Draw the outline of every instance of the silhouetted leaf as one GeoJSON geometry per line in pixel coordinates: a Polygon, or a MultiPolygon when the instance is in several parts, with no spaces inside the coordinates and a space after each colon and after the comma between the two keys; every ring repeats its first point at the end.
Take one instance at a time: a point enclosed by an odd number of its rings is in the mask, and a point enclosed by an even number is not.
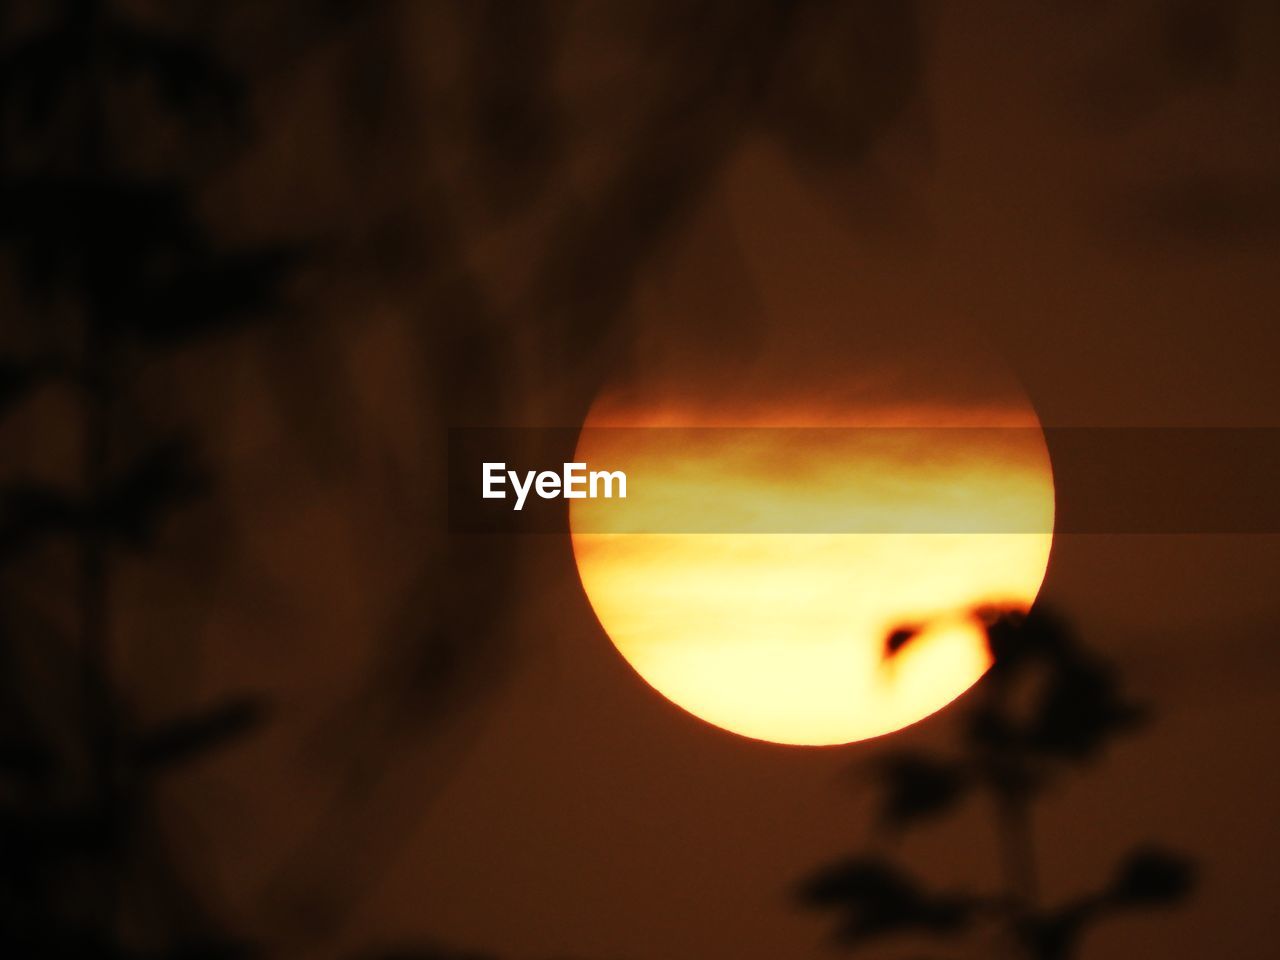
{"type": "Polygon", "coordinates": [[[1016,675],[1032,662],[1057,658],[1073,646],[1074,642],[1066,623],[1038,604],[1029,611],[988,608],[977,611],[979,621],[983,624],[989,650],[993,660],[991,676],[999,682],[1008,676],[1016,675]]]}
{"type": "Polygon", "coordinates": [[[1091,924],[1103,918],[1111,910],[1181,902],[1190,892],[1195,878],[1193,865],[1183,857],[1153,848],[1144,848],[1136,851],[1121,865],[1108,888],[1101,893],[1085,896],[1063,906],[1023,918],[1018,925],[1019,934],[1037,960],[1065,960],[1076,955],[1080,939],[1091,924]]]}
{"type": "Polygon", "coordinates": [[[297,260],[296,252],[284,247],[250,252],[214,255],[189,265],[141,296],[131,309],[131,315],[140,335],[149,342],[161,344],[179,343],[196,337],[227,331],[242,324],[253,316],[276,308],[280,284],[297,260]]]}
{"type": "Polygon", "coordinates": [[[87,31],[75,29],[70,23],[39,31],[15,44],[0,57],[0,101],[19,121],[19,130],[25,133],[33,132],[54,115],[59,101],[68,95],[89,53],[90,36],[87,31]]]}
{"type": "Polygon", "coordinates": [[[152,343],[172,344],[242,323],[248,316],[274,308],[280,283],[299,258],[296,250],[280,247],[225,253],[210,248],[204,231],[196,220],[180,184],[118,176],[32,175],[7,179],[0,187],[0,239],[15,251],[28,292],[41,297],[70,286],[81,290],[94,322],[113,333],[133,333],[152,343]]]}
{"type": "Polygon", "coordinates": [[[199,759],[249,732],[261,724],[265,716],[265,710],[261,701],[251,697],[240,697],[195,715],[178,720],[138,738],[134,753],[135,762],[141,767],[153,770],[166,770],[190,761],[199,759]]]}
{"type": "Polygon", "coordinates": [[[1096,755],[1115,735],[1130,730],[1140,722],[1145,714],[1136,704],[1124,698],[1120,691],[1118,678],[1110,667],[1098,661],[1076,658],[1066,662],[1055,662],[1031,722],[1029,745],[1047,754],[1074,760],[1084,760],[1096,755]]]}
{"type": "Polygon", "coordinates": [[[26,396],[42,379],[42,367],[36,364],[0,359],[0,417],[7,411],[7,409],[21,402],[26,396]]]}
{"type": "Polygon", "coordinates": [[[163,515],[174,507],[188,501],[204,491],[206,484],[205,476],[197,469],[185,443],[174,440],[157,446],[138,462],[106,491],[95,509],[95,521],[117,538],[133,546],[143,546],[150,542],[163,515]]]}
{"type": "Polygon", "coordinates": [[[136,301],[162,265],[191,257],[203,247],[203,231],[195,220],[180,184],[121,175],[65,174],[58,172],[6,177],[0,184],[0,240],[14,252],[26,293],[41,298],[77,290],[85,300],[91,321],[106,328],[129,327],[136,301]]]}
{"type": "Polygon", "coordinates": [[[918,637],[921,631],[920,626],[902,626],[891,631],[885,640],[883,652],[884,659],[891,659],[918,637]]]}
{"type": "Polygon", "coordinates": [[[206,47],[185,38],[163,34],[108,15],[91,24],[75,16],[53,28],[42,30],[14,45],[0,60],[0,96],[5,106],[14,111],[23,131],[31,134],[54,116],[59,102],[68,96],[88,65],[96,61],[107,67],[112,81],[139,78],[154,84],[165,104],[181,119],[228,117],[243,98],[243,84],[206,47]]]}
{"type": "Polygon", "coordinates": [[[881,822],[894,826],[903,826],[939,815],[951,809],[964,794],[969,781],[962,767],[954,762],[917,753],[898,752],[884,758],[877,764],[885,790],[880,813],[881,822]]]}
{"type": "Polygon", "coordinates": [[[837,910],[842,919],[837,934],[841,941],[851,945],[893,934],[908,933],[948,934],[963,929],[970,921],[978,905],[974,899],[958,895],[931,894],[921,890],[912,878],[885,861],[871,857],[849,859],[820,871],[802,885],[799,891],[800,901],[811,907],[837,910]]]}
{"type": "Polygon", "coordinates": [[[181,37],[160,33],[117,19],[110,30],[116,65],[121,76],[137,75],[154,84],[164,100],[180,118],[215,116],[224,119],[230,116],[243,97],[243,86],[237,77],[204,46],[181,37]]]}
{"type": "Polygon", "coordinates": [[[0,562],[12,557],[28,547],[40,538],[77,529],[83,520],[83,510],[70,496],[53,486],[31,483],[16,483],[0,489],[0,562]]]}
{"type": "Polygon", "coordinates": [[[1189,859],[1178,854],[1152,847],[1136,849],[1120,866],[1106,894],[1111,903],[1120,906],[1143,906],[1171,904],[1184,900],[1193,890],[1195,878],[1195,866],[1189,859]]]}
{"type": "Polygon", "coordinates": [[[53,757],[44,745],[30,739],[0,735],[0,777],[4,776],[29,782],[34,782],[45,778],[53,768],[53,757]]]}
{"type": "Polygon", "coordinates": [[[99,859],[116,847],[119,834],[119,822],[111,818],[102,805],[82,809],[68,810],[33,809],[0,811],[0,848],[7,858],[26,857],[46,861],[99,859]]]}
{"type": "Polygon", "coordinates": [[[1021,940],[1030,947],[1030,955],[1038,960],[1066,960],[1075,955],[1079,942],[1088,925],[1097,915],[1097,906],[1094,901],[1088,900],[1026,918],[1017,924],[1017,931],[1021,940]]]}
{"type": "Polygon", "coordinates": [[[1062,619],[1038,607],[1029,612],[979,611],[994,664],[981,689],[976,708],[968,719],[967,734],[971,743],[989,754],[1021,755],[1021,764],[1041,760],[1080,762],[1094,757],[1115,736],[1133,728],[1144,718],[1142,709],[1122,694],[1117,673],[1111,666],[1082,647],[1062,619]]]}

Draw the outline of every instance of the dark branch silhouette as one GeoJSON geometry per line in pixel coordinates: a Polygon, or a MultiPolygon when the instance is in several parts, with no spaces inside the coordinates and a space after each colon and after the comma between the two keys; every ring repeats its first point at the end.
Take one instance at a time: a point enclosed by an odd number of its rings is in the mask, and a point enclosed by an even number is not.
{"type": "Polygon", "coordinates": [[[196,762],[259,727],[266,712],[257,697],[242,697],[200,708],[158,727],[142,726],[114,673],[117,626],[111,597],[120,552],[149,553],[170,513],[209,491],[212,479],[189,436],[152,436],[126,412],[129,380],[137,364],[209,336],[228,333],[271,310],[293,255],[289,250],[224,250],[197,214],[194,182],[137,170],[124,160],[117,120],[123,110],[156,110],[194,126],[225,121],[243,95],[234,77],[202,45],[134,21],[101,0],[67,0],[26,31],[7,38],[0,60],[0,127],[8,133],[0,163],[0,251],[14,266],[28,337],[10,339],[18,352],[0,360],[0,416],[12,416],[40,389],[62,390],[72,398],[75,421],[56,428],[80,439],[79,475],[55,478],[24,472],[0,485],[0,574],[11,575],[33,556],[56,548],[76,558],[50,602],[65,611],[56,627],[25,614],[6,583],[0,649],[0,952],[13,957],[243,958],[249,951],[208,923],[154,830],[153,804],[157,777],[181,764],[196,762]],[[28,683],[23,664],[42,658],[62,672],[55,685],[28,683]]]}
{"type": "MultiPolygon", "coordinates": [[[[997,823],[1004,889],[987,892],[932,892],[908,870],[875,854],[854,856],[822,869],[798,887],[798,898],[807,906],[837,914],[837,940],[851,949],[895,935],[920,934],[961,944],[984,933],[999,935],[1012,955],[1027,960],[1064,960],[1076,956],[1084,933],[1096,922],[1115,912],[1180,903],[1192,891],[1196,871],[1187,857],[1144,843],[1134,848],[1096,891],[1056,906],[1041,903],[1032,816],[1036,802],[1056,780],[1098,759],[1113,740],[1131,731],[1146,717],[1146,710],[1128,698],[1113,667],[1080,643],[1064,620],[1038,606],[1028,613],[981,609],[973,614],[984,630],[993,662],[988,674],[957,710],[958,743],[951,753],[894,750],[875,762],[874,773],[879,785],[878,827],[895,834],[948,816],[974,793],[990,799],[997,823]]],[[[885,640],[884,657],[890,662],[919,637],[920,627],[895,629],[885,640]]]]}

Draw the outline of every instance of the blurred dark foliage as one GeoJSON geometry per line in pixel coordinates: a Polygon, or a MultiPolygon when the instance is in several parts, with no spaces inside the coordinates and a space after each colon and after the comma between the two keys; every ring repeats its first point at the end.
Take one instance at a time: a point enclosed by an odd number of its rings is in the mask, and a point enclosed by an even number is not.
{"type": "Polygon", "coordinates": [[[924,932],[932,934],[951,934],[964,930],[971,921],[974,903],[962,895],[939,895],[923,890],[912,877],[889,862],[871,856],[832,865],[810,878],[802,889],[806,902],[815,906],[842,910],[838,936],[845,942],[856,943],[902,932],[924,932]]]}
{"type": "Polygon", "coordinates": [[[59,601],[66,625],[56,630],[26,620],[7,591],[0,632],[0,955],[16,958],[112,957],[231,958],[251,953],[205,920],[154,830],[154,792],[159,776],[225,748],[261,725],[267,706],[250,694],[194,711],[159,726],[140,726],[112,671],[111,573],[120,550],[153,550],[165,517],[210,487],[211,479],[190,436],[149,437],[122,412],[131,370],[161,353],[231,330],[270,312],[293,255],[286,249],[226,250],[212,237],[195,211],[195,183],[134,170],[124,159],[114,119],[123,111],[152,108],[191,124],[229,124],[243,93],[232,74],[197,43],[141,25],[96,0],[66,0],[22,28],[7,29],[0,52],[0,250],[11,265],[21,317],[5,317],[11,353],[0,359],[0,417],[15,415],[39,388],[65,391],[78,422],[62,426],[80,445],[78,476],[53,479],[26,472],[0,484],[0,574],[9,575],[32,556],[56,547],[74,558],[59,601]],[[55,664],[67,677],[43,687],[23,674],[32,658],[55,664]],[[129,98],[139,82],[151,93],[142,107],[129,98]]]}
{"type": "MultiPolygon", "coordinates": [[[[1113,912],[1181,903],[1191,892],[1196,878],[1193,863],[1183,856],[1146,843],[1135,847],[1096,890],[1065,903],[1046,905],[1039,902],[1032,818],[1033,806],[1059,778],[1098,759],[1114,739],[1134,730],[1148,713],[1123,692],[1116,668],[1082,645],[1064,620],[1039,606],[1027,613],[983,609],[973,614],[984,630],[994,664],[959,711],[957,747],[947,754],[897,749],[877,759],[873,772],[879,788],[878,825],[890,836],[955,812],[974,793],[989,799],[997,820],[1004,889],[992,893],[934,892],[908,870],[875,853],[851,857],[821,869],[802,883],[797,894],[805,906],[837,914],[837,940],[851,949],[894,935],[925,935],[955,942],[985,934],[1000,937],[1014,956],[1035,960],[1063,960],[1075,956],[1083,935],[1092,924],[1113,912]]],[[[883,655],[887,666],[924,633],[924,627],[898,628],[886,638],[883,655]]]]}
{"type": "MultiPolygon", "coordinates": [[[[645,268],[679,232],[742,142],[762,134],[776,138],[803,170],[857,165],[918,93],[917,6],[907,0],[875,0],[849,5],[821,1],[708,0],[575,6],[531,0],[520,4],[425,5],[439,16],[412,24],[441,32],[413,50],[413,60],[456,62],[457,78],[425,101],[431,83],[379,49],[351,58],[349,81],[342,90],[348,150],[372,181],[360,185],[361,202],[394,177],[407,143],[416,145],[395,204],[363,246],[341,246],[342,270],[369,255],[380,281],[401,271],[413,276],[412,309],[425,302],[445,322],[427,319],[435,364],[428,381],[450,426],[523,423],[527,374],[549,373],[573,394],[568,420],[585,413],[604,371],[629,361],[628,301],[645,268]],[[500,292],[468,253],[478,236],[529,229],[513,284],[500,292]],[[577,62],[588,43],[623,54],[601,74],[577,62]],[[537,329],[539,351],[513,356],[508,332],[519,325],[537,329]]],[[[502,608],[500,574],[510,561],[509,541],[458,537],[451,546],[450,579],[428,569],[414,594],[437,601],[433,609],[409,609],[405,622],[420,627],[388,642],[385,664],[317,737],[328,757],[346,748],[356,757],[319,830],[286,861],[268,897],[301,937],[326,940],[373,885],[371,878],[399,849],[422,805],[386,774],[395,758],[423,751],[404,731],[454,708],[481,658],[488,678],[507,668],[519,652],[480,617],[502,608]],[[359,836],[361,843],[335,844],[340,833],[359,836]]],[[[334,387],[334,344],[291,332],[273,381],[291,392],[299,434],[323,457],[333,457],[333,421],[344,413],[341,395],[334,387]]],[[[734,339],[752,335],[741,313],[726,310],[734,339]]],[[[393,16],[372,23],[380,35],[404,29],[393,16]]]]}
{"type": "MultiPolygon", "coordinates": [[[[0,482],[0,578],[55,549],[72,558],[56,624],[42,623],[6,595],[0,614],[0,956],[24,957],[248,957],[256,953],[208,917],[155,831],[155,793],[163,777],[238,744],[264,724],[270,706],[250,693],[177,716],[159,728],[140,725],[113,669],[112,573],[126,550],[158,557],[165,519],[217,485],[194,435],[152,437],[127,415],[129,382],[137,368],[271,316],[300,253],[291,247],[228,249],[199,214],[199,184],[182,170],[130,162],[137,151],[121,128],[171,130],[194,151],[211,135],[243,141],[249,85],[201,40],[142,22],[106,0],[33,0],[24,18],[0,6],[0,253],[19,288],[22,334],[7,316],[0,367],[0,418],[19,414],[39,394],[55,390],[73,400],[82,467],[72,479],[17,474],[0,482]],[[26,679],[32,648],[59,673],[57,684],[26,679]]],[[[533,286],[531,314],[548,320],[573,367],[609,336],[641,266],[681,220],[743,137],[763,129],[779,139],[800,166],[857,164],[918,91],[917,3],[895,0],[858,3],[704,0],[699,3],[642,5],[636,44],[657,67],[611,93],[635,125],[597,189],[559,216],[533,286]]],[[[557,6],[478,4],[469,18],[468,157],[484,188],[485,214],[500,218],[539,198],[572,167],[566,118],[555,101],[557,6]]],[[[444,410],[489,412],[503,363],[487,293],[465,268],[465,233],[441,184],[428,184],[410,216],[425,240],[410,259],[446,278],[432,295],[460,320],[441,329],[439,392],[444,410]]],[[[404,713],[385,709],[389,723],[370,722],[394,681],[414,710],[431,710],[457,675],[460,654],[407,628],[408,646],[353,709],[370,732],[359,750],[376,758],[361,764],[346,793],[363,799],[404,713]]],[[[366,872],[302,852],[299,871],[350,894],[366,872]]],[[[349,150],[371,142],[372,119],[394,98],[377,81],[366,84],[349,150]]],[[[380,802],[350,847],[368,851],[379,826],[398,844],[402,825],[380,802]]],[[[316,379],[302,402],[338,404],[328,366],[296,363],[316,379]]],[[[289,20],[290,36],[305,34],[306,22],[360,6],[325,0],[289,20]]],[[[369,953],[369,959],[469,957],[443,948],[418,946],[369,953]]],[[[355,805],[340,797],[319,843],[328,852],[355,805]]],[[[967,905],[931,904],[934,929],[959,928],[967,905]]],[[[383,58],[365,53],[359,68],[378,78],[396,77],[383,58]]],[[[925,892],[903,884],[898,914],[921,908],[925,892]]],[[[331,438],[326,419],[308,409],[323,448],[331,438]]],[[[328,901],[315,929],[341,911],[328,901]]],[[[460,606],[492,601],[460,592],[460,606]]],[[[396,222],[387,243],[413,231],[396,222]]],[[[402,115],[385,123],[402,137],[402,115]]]]}

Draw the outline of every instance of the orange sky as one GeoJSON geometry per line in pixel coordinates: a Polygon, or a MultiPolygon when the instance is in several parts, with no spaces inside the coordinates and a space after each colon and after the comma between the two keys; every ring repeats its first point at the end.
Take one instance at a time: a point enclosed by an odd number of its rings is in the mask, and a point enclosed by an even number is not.
{"type": "MultiPolygon", "coordinates": [[[[807,146],[787,140],[778,121],[754,116],[724,157],[703,143],[734,115],[735,62],[701,53],[720,20],[676,43],[645,45],[652,18],[585,4],[557,16],[547,93],[561,141],[498,150],[498,192],[486,189],[469,91],[502,80],[469,60],[469,25],[445,4],[390,7],[304,51],[289,21],[263,40],[276,11],[249,4],[225,25],[229,47],[262,64],[261,142],[210,190],[210,208],[245,234],[340,238],[332,264],[303,284],[315,308],[289,334],[216,345],[172,371],[142,370],[138,393],[166,399],[158,418],[203,417],[226,498],[178,526],[178,542],[226,551],[188,550],[191,568],[125,572],[121,590],[139,704],[159,715],[227,691],[263,690],[278,707],[268,737],[172,784],[168,816],[183,823],[217,910],[266,940],[309,940],[298,955],[337,958],[355,946],[430,937],[505,957],[821,958],[821,924],[786,901],[793,879],[867,837],[870,795],[848,768],[877,747],[798,752],[723,734],[657,698],[612,649],[582,593],[568,541],[539,535],[514,542],[442,537],[437,439],[462,411],[522,423],[575,424],[604,384],[693,343],[751,369],[816,356],[823,384],[856,353],[858,390],[893,397],[904,374],[882,361],[902,342],[926,345],[912,388],[929,393],[939,369],[964,374],[945,386],[979,404],[990,378],[953,359],[977,341],[1051,426],[1280,424],[1275,378],[1280,140],[1276,11],[1262,0],[1182,5],[1226,12],[1228,33],[1197,60],[1170,47],[1167,3],[1044,5],[992,2],[919,5],[919,38],[876,32],[866,63],[898,51],[902,65],[840,105],[840,116],[875,116],[901,72],[914,82],[861,150],[830,133],[807,146]],[[466,674],[457,699],[416,693],[413,652],[445,624],[466,637],[481,674],[466,674]],[[662,189],[687,162],[706,172],[670,210],[662,189]],[[654,173],[639,190],[611,194],[606,183],[617,169],[654,173]],[[640,119],[665,111],[669,144],[639,139],[640,119]],[[669,104],[659,80],[699,64],[669,104]],[[164,642],[176,634],[197,638],[181,658],[164,642]]],[[[1277,537],[1069,536],[1057,538],[1044,589],[1157,707],[1157,724],[1049,802],[1039,823],[1050,894],[1069,895],[1097,876],[1130,841],[1150,835],[1201,856],[1207,882],[1187,911],[1110,925],[1087,944],[1091,958],[1253,956],[1272,939],[1271,892],[1280,887],[1280,777],[1269,732],[1277,728],[1277,537]]],[[[993,873],[987,823],[977,815],[908,848],[939,879],[960,885],[993,873]]],[[[946,711],[904,732],[895,745],[930,745],[946,733],[946,711]]],[[[840,36],[838,26],[815,20],[805,42],[840,36]]],[[[519,30],[511,51],[536,51],[537,33],[519,30]]]]}

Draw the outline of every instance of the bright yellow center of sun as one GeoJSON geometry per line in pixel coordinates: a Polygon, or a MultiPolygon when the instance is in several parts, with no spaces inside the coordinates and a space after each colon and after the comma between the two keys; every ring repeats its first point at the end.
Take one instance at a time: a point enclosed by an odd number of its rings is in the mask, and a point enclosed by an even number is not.
{"type": "Polygon", "coordinates": [[[575,459],[628,474],[627,500],[574,500],[570,512],[573,547],[583,587],[606,633],[632,667],[663,696],[705,721],[745,736],[788,744],[825,745],[861,740],[900,729],[940,709],[972,685],[990,664],[973,610],[984,605],[1027,607],[1034,601],[1045,573],[1052,541],[1055,490],[1043,434],[1030,411],[929,411],[854,418],[781,417],[779,423],[823,422],[819,429],[746,428],[682,429],[697,419],[655,415],[606,416],[597,405],[581,435],[575,459]],[[918,638],[891,660],[884,657],[886,636],[905,624],[923,628],[918,638]]]}

